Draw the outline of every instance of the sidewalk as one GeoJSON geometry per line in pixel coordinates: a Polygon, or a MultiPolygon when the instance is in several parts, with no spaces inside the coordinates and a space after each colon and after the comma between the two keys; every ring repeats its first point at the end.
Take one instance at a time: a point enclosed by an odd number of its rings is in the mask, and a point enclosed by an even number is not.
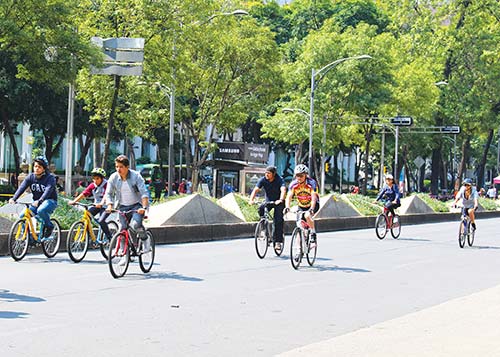
{"type": "Polygon", "coordinates": [[[318,357],[327,356],[358,357],[362,356],[371,357],[421,357],[438,356],[469,357],[500,356],[500,285],[492,288],[460,298],[454,299],[436,306],[429,308],[327,340],[302,347],[279,355],[283,357],[306,356],[313,356],[318,357]]]}

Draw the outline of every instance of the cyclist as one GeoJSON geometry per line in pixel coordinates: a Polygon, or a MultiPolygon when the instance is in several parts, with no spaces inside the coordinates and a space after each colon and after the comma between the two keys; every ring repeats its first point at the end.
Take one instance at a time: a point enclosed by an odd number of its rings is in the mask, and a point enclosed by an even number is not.
{"type": "MultiPolygon", "coordinates": [[[[105,201],[107,205],[107,210],[108,214],[112,210],[113,206],[117,209],[124,212],[133,210],[137,211],[132,214],[130,222],[130,227],[137,233],[137,237],[148,242],[146,232],[142,222],[145,214],[149,207],[149,195],[143,178],[139,172],[129,169],[129,159],[124,155],[119,155],[115,160],[115,164],[116,172],[109,177],[105,193],[105,201]]],[[[126,219],[120,215],[121,230],[127,227],[126,219]]],[[[149,249],[149,246],[143,249],[149,249]]]]}
{"type": "Polygon", "coordinates": [[[385,177],[385,183],[374,202],[375,203],[382,199],[384,200],[384,205],[390,212],[393,217],[395,213],[394,210],[401,206],[400,201],[400,192],[398,186],[394,182],[394,176],[388,173],[385,177]]]}
{"type": "Polygon", "coordinates": [[[459,200],[462,200],[462,204],[463,206],[462,210],[462,214],[466,214],[470,216],[472,228],[476,231],[475,216],[475,212],[478,207],[478,193],[476,187],[472,186],[472,181],[469,177],[463,180],[462,186],[456,196],[453,206],[457,204],[459,200]]]}
{"type": "Polygon", "coordinates": [[[93,182],[86,187],[84,191],[80,194],[73,200],[69,201],[68,204],[73,205],[77,202],[84,198],[92,196],[94,199],[94,206],[89,208],[89,212],[95,217],[99,213],[98,223],[102,229],[106,237],[109,241],[112,237],[108,225],[106,221],[109,215],[103,207],[104,203],[104,196],[107,185],[106,174],[105,170],[101,168],[97,167],[91,171],[92,180],[93,182]]]}
{"type": "MultiPolygon", "coordinates": [[[[32,193],[34,202],[30,206],[30,210],[42,220],[44,225],[43,238],[51,237],[54,227],[50,220],[50,215],[53,213],[57,206],[57,197],[56,180],[55,176],[48,171],[49,161],[43,156],[37,156],[33,161],[33,173],[27,176],[17,190],[14,195],[9,201],[9,203],[16,203],[17,200],[29,187],[32,193]]],[[[20,217],[24,217],[22,213],[20,217]]]]}
{"type": "MultiPolygon", "coordinates": [[[[276,167],[272,166],[268,166],[263,177],[258,181],[250,196],[249,203],[253,205],[256,194],[264,188],[266,194],[267,208],[270,209],[274,209],[274,221],[275,227],[273,241],[274,241],[275,249],[280,250],[282,249],[283,241],[283,227],[284,223],[283,214],[284,203],[286,192],[286,186],[282,177],[278,175],[276,167]]],[[[262,218],[264,214],[265,204],[261,204],[258,210],[260,218],[262,218]]]]}
{"type": "Polygon", "coordinates": [[[319,210],[318,189],[316,181],[308,176],[309,170],[307,166],[299,163],[294,170],[294,180],[290,183],[285,203],[284,213],[286,214],[290,209],[291,201],[296,196],[299,210],[306,212],[304,218],[311,228],[311,242],[316,243],[316,232],[313,218],[315,213],[319,210]]]}

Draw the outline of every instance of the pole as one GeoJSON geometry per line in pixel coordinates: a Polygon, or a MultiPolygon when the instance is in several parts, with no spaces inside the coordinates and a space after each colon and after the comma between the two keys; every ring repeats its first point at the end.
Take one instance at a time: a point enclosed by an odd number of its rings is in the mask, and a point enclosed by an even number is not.
{"type": "Polygon", "coordinates": [[[73,134],[74,112],[74,87],[73,82],[69,84],[68,102],[67,125],[67,138],[66,136],[67,143],[67,147],[65,167],[65,191],[67,195],[71,195],[72,191],[72,167],[73,145],[73,134]]]}
{"type": "Polygon", "coordinates": [[[399,130],[399,126],[396,126],[395,131],[395,149],[394,168],[394,175],[395,181],[398,180],[398,171],[397,173],[398,165],[398,147],[399,143],[398,142],[399,130]]]}
{"type": "Polygon", "coordinates": [[[312,174],[313,166],[312,168],[313,161],[312,157],[313,139],[313,130],[314,100],[315,72],[314,68],[312,69],[311,80],[311,85],[310,102],[309,123],[309,142],[308,163],[309,169],[312,174]]]}
{"type": "Polygon", "coordinates": [[[340,163],[340,170],[339,187],[339,193],[342,194],[343,176],[343,167],[344,155],[342,150],[339,154],[341,158],[340,163]]]}
{"type": "MultiPolygon", "coordinates": [[[[497,175],[499,175],[500,173],[500,126],[499,128],[498,134],[498,138],[497,149],[498,149],[497,156],[497,175]]],[[[456,139],[456,134],[455,137],[456,139]]]]}
{"type": "Polygon", "coordinates": [[[382,128],[382,132],[381,151],[381,156],[380,169],[380,173],[378,181],[378,187],[381,188],[383,180],[384,172],[385,152],[385,125],[383,125],[382,128]]]}
{"type": "Polygon", "coordinates": [[[321,195],[325,195],[325,178],[326,174],[325,170],[326,160],[326,153],[325,155],[326,147],[326,116],[324,116],[323,119],[323,132],[322,145],[321,166],[322,164],[321,171],[321,184],[320,191],[321,195]]]}
{"type": "Polygon", "coordinates": [[[179,132],[179,141],[180,151],[179,156],[180,160],[179,161],[180,165],[179,170],[179,177],[182,177],[182,167],[183,143],[183,139],[182,135],[183,135],[182,123],[180,123],[179,132]]]}
{"type": "Polygon", "coordinates": [[[169,133],[169,139],[168,162],[168,196],[172,196],[172,189],[174,174],[175,165],[174,148],[174,131],[175,97],[175,88],[172,82],[170,97],[170,110],[169,133]]]}

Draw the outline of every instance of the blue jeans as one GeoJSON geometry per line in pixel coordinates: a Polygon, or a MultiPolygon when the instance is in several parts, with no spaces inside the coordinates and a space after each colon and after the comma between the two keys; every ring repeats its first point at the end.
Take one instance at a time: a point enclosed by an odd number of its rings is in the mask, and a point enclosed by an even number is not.
{"type": "MultiPolygon", "coordinates": [[[[48,228],[52,228],[54,226],[53,225],[50,221],[50,216],[54,211],[57,207],[57,201],[52,199],[49,199],[45,200],[37,207],[30,205],[30,211],[35,215],[43,222],[44,226],[48,228]]],[[[20,215],[21,219],[24,215],[24,213],[20,215]]]]}
{"type": "MultiPolygon", "coordinates": [[[[129,226],[136,231],[139,229],[144,229],[142,223],[143,219],[143,215],[140,214],[136,212],[134,212],[131,217],[129,226]]],[[[118,210],[124,212],[132,210],[136,210],[142,208],[142,205],[139,203],[136,204],[127,206],[121,205],[118,208],[118,210]]],[[[121,215],[119,216],[120,220],[120,230],[122,230],[127,227],[127,223],[125,218],[121,215]]]]}

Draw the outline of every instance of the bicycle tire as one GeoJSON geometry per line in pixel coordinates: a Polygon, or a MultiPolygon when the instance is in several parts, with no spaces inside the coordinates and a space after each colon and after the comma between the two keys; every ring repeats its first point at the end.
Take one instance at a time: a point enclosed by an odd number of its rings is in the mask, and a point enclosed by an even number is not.
{"type": "Polygon", "coordinates": [[[296,271],[299,267],[301,263],[303,255],[302,238],[302,232],[299,228],[295,228],[292,234],[290,249],[290,258],[292,266],[296,271]]]}
{"type": "Polygon", "coordinates": [[[268,238],[267,234],[266,221],[262,218],[257,224],[254,235],[255,247],[257,255],[260,259],[264,258],[267,252],[268,248],[268,238]]]}
{"type": "Polygon", "coordinates": [[[394,239],[398,239],[400,235],[401,231],[400,215],[395,214],[392,219],[391,234],[394,239]]]}
{"type": "Polygon", "coordinates": [[[470,220],[468,223],[468,233],[467,238],[468,244],[471,248],[472,247],[474,240],[475,234],[475,230],[473,229],[472,228],[470,220]]]}
{"type": "Polygon", "coordinates": [[[88,250],[89,244],[89,234],[85,227],[85,221],[78,221],[73,223],[69,230],[67,237],[66,244],[67,251],[70,258],[73,262],[78,263],[82,261],[86,255],[88,250]]]}
{"type": "Polygon", "coordinates": [[[115,278],[119,278],[124,276],[129,266],[130,260],[130,249],[128,246],[125,250],[126,242],[126,237],[124,233],[118,232],[111,240],[109,246],[108,260],[108,264],[110,271],[111,275],[115,278]]]}
{"type": "Polygon", "coordinates": [[[8,243],[9,253],[15,261],[19,261],[23,259],[27,253],[28,248],[29,244],[29,229],[27,226],[25,219],[18,219],[12,226],[8,238],[8,243]],[[24,231],[28,228],[28,232],[24,231]]]}
{"type": "Polygon", "coordinates": [[[314,263],[316,259],[317,249],[317,237],[315,242],[313,247],[311,249],[310,235],[311,235],[309,231],[307,238],[307,251],[306,256],[309,266],[313,266],[314,263]]]}
{"type": "Polygon", "coordinates": [[[465,228],[465,224],[463,219],[460,223],[459,235],[458,239],[459,247],[464,249],[466,237],[465,228]]]}
{"type": "Polygon", "coordinates": [[[386,218],[384,214],[381,214],[377,216],[375,224],[375,231],[377,236],[380,240],[384,239],[387,233],[387,223],[386,218]]]}
{"type": "MultiPolygon", "coordinates": [[[[100,243],[99,245],[101,254],[104,258],[104,259],[108,260],[108,250],[109,252],[110,239],[105,239],[104,243],[100,243]]],[[[109,230],[110,230],[111,236],[112,238],[119,230],[119,228],[117,223],[113,221],[109,221],[111,222],[107,222],[109,230]]],[[[102,238],[103,233],[101,228],[99,227],[100,232],[101,236],[101,240],[102,238]]]]}
{"type": "Polygon", "coordinates": [[[140,240],[139,250],[140,250],[139,258],[139,262],[140,268],[143,273],[148,273],[151,269],[154,263],[155,253],[155,244],[154,237],[150,231],[146,230],[147,239],[145,240],[149,240],[150,250],[144,254],[143,249],[144,240],[140,240]]]}
{"type": "Polygon", "coordinates": [[[56,219],[52,218],[50,220],[54,227],[53,231],[51,235],[52,238],[48,240],[42,240],[42,250],[47,258],[53,258],[58,252],[60,246],[61,234],[61,230],[59,222],[56,219]]]}

